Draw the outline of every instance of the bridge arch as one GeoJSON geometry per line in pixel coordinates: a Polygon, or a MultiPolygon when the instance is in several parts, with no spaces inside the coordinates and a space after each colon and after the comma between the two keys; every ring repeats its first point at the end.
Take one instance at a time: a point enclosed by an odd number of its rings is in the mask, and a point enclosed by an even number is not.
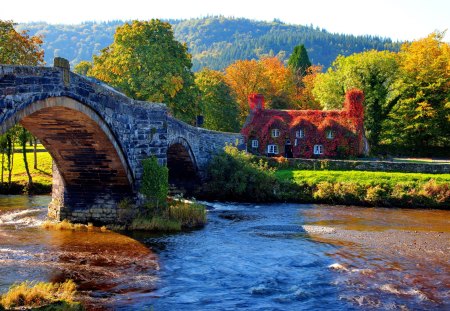
{"type": "Polygon", "coordinates": [[[182,137],[175,137],[169,141],[167,152],[167,166],[169,170],[169,182],[175,185],[186,189],[194,183],[197,183],[199,178],[197,161],[194,153],[190,145],[186,139],[182,137]]]}
{"type": "MultiPolygon", "coordinates": [[[[107,205],[108,198],[116,202],[125,196],[131,196],[134,182],[131,170],[116,138],[105,121],[91,108],[80,102],[69,97],[63,96],[59,97],[50,97],[30,103],[3,122],[2,132],[18,123],[22,125],[41,141],[44,146],[51,155],[54,163],[53,172],[54,178],[52,196],[55,207],[48,212],[55,218],[73,218],[72,211],[84,210],[101,205],[107,205]],[[65,213],[65,208],[72,212],[69,214],[65,213]]],[[[99,215],[91,215],[80,220],[83,221],[100,218],[99,215]]]]}

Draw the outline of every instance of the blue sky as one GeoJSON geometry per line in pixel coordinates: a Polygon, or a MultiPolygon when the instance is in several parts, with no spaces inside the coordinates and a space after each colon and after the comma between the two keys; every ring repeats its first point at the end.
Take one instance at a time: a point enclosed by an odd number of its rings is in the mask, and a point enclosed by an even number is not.
{"type": "MultiPolygon", "coordinates": [[[[389,37],[395,40],[412,40],[421,38],[436,30],[442,31],[450,28],[450,0],[342,0],[338,1],[328,0],[222,0],[113,0],[106,1],[94,0],[73,0],[69,1],[41,0],[4,0],[0,7],[0,19],[13,20],[17,22],[44,21],[51,23],[66,23],[75,24],[84,21],[97,21],[163,18],[172,18],[177,19],[218,15],[249,18],[253,19],[270,21],[276,18],[288,23],[306,25],[313,25],[337,33],[378,35],[384,37],[389,37]]],[[[450,38],[448,33],[446,42],[450,38]]]]}

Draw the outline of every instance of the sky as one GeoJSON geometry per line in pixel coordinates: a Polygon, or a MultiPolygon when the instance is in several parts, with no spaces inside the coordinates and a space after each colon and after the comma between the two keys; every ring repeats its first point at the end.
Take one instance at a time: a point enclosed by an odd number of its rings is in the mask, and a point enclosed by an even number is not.
{"type": "MultiPolygon", "coordinates": [[[[2,0],[0,7],[0,19],[20,22],[44,21],[49,23],[76,24],[87,21],[133,20],[131,19],[147,20],[152,18],[169,19],[183,19],[219,15],[227,17],[243,17],[258,20],[270,21],[277,19],[290,24],[313,25],[333,33],[342,33],[358,35],[374,35],[391,38],[395,40],[411,40],[423,38],[435,30],[442,31],[450,28],[450,0],[444,0],[295,0],[187,0],[75,0],[69,1],[59,0],[2,0]]],[[[446,34],[446,41],[450,40],[450,35],[446,34]]]]}

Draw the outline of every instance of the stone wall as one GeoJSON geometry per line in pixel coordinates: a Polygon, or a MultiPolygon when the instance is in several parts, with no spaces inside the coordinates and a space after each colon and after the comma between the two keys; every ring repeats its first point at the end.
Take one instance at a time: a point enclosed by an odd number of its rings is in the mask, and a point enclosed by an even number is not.
{"type": "Polygon", "coordinates": [[[236,133],[229,133],[214,131],[192,126],[169,116],[167,121],[168,129],[168,147],[175,143],[186,142],[185,148],[192,150],[187,153],[191,153],[193,158],[192,160],[198,172],[200,178],[205,177],[207,165],[208,163],[214,155],[223,150],[226,144],[238,145],[238,148],[245,149],[244,139],[243,135],[236,133]]]}
{"type": "Polygon", "coordinates": [[[426,163],[395,162],[389,161],[378,161],[356,160],[312,159],[285,159],[280,163],[273,158],[268,161],[272,166],[309,170],[348,170],[371,171],[398,172],[423,173],[432,173],[446,174],[450,173],[450,164],[426,163]]]}

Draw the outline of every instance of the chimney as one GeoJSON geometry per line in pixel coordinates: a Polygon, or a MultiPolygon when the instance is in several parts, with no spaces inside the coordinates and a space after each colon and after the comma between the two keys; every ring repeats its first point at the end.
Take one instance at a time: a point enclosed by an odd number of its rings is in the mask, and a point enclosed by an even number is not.
{"type": "Polygon", "coordinates": [[[264,96],[261,94],[257,94],[253,93],[248,96],[249,105],[250,109],[251,112],[255,112],[259,110],[263,110],[264,108],[264,96]]]}

